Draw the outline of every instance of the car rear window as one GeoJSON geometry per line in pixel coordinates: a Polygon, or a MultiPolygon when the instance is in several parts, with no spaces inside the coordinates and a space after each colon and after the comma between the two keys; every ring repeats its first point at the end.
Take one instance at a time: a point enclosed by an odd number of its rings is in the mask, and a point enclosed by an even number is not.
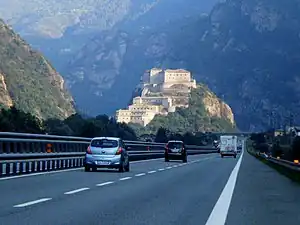
{"type": "Polygon", "coordinates": [[[91,142],[91,147],[109,148],[113,148],[118,147],[118,142],[117,140],[105,139],[96,139],[91,142]]]}
{"type": "Polygon", "coordinates": [[[182,148],[183,147],[183,143],[179,142],[169,142],[168,145],[169,148],[182,148]]]}

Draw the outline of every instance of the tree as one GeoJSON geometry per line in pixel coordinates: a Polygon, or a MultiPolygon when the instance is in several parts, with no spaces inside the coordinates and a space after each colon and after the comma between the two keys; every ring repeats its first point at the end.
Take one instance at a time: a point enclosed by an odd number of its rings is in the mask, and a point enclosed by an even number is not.
{"type": "Polygon", "coordinates": [[[160,127],[157,132],[157,134],[156,132],[155,142],[162,143],[167,143],[168,141],[167,130],[165,128],[161,127],[160,127]]]}
{"type": "Polygon", "coordinates": [[[294,159],[300,160],[300,137],[298,136],[294,138],[292,146],[292,156],[294,160],[296,160],[294,159]]]}

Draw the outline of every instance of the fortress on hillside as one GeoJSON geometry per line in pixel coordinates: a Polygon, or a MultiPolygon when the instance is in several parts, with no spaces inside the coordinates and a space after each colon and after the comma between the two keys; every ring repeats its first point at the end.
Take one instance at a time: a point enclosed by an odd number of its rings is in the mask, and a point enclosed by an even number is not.
{"type": "Polygon", "coordinates": [[[134,98],[132,105],[128,105],[128,109],[121,109],[116,112],[116,116],[117,122],[136,123],[146,126],[156,115],[166,115],[170,112],[175,112],[176,107],[188,107],[190,93],[192,88],[196,88],[196,81],[192,77],[191,72],[181,69],[177,69],[173,70],[169,69],[165,70],[156,68],[146,71],[141,78],[138,88],[142,90],[141,95],[134,98]]]}

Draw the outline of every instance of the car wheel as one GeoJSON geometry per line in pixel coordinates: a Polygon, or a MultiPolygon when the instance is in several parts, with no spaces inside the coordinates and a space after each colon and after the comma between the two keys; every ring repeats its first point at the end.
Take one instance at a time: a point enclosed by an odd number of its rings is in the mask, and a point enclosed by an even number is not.
{"type": "Polygon", "coordinates": [[[85,166],[84,169],[85,172],[90,172],[90,168],[87,166],[85,166]]]}
{"type": "Polygon", "coordinates": [[[167,158],[165,158],[165,162],[169,162],[169,159],[167,158]]]}
{"type": "Polygon", "coordinates": [[[126,167],[125,166],[125,171],[128,172],[130,171],[130,164],[128,160],[128,163],[126,167]]]}
{"type": "Polygon", "coordinates": [[[236,158],[236,155],[234,155],[234,158],[236,158]]]}
{"type": "Polygon", "coordinates": [[[187,163],[187,157],[186,155],[183,159],[183,163],[187,163]]]}
{"type": "Polygon", "coordinates": [[[225,156],[221,155],[221,159],[222,158],[225,156]]]}
{"type": "Polygon", "coordinates": [[[125,170],[125,168],[124,161],[122,161],[119,168],[119,172],[124,172],[125,170]]]}

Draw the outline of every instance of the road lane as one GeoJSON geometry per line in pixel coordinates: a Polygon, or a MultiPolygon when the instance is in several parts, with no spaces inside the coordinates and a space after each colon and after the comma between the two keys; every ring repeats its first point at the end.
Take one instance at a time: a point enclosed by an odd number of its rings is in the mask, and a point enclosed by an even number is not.
{"type": "MultiPolygon", "coordinates": [[[[71,195],[64,195],[63,191],[52,196],[49,195],[39,196],[40,199],[45,198],[53,198],[49,201],[21,208],[5,208],[4,212],[0,212],[0,221],[7,225],[12,224],[105,224],[111,225],[116,224],[186,224],[205,224],[228,179],[228,178],[238,159],[228,158],[221,159],[217,154],[213,156],[193,156],[193,162],[186,164],[179,163],[174,162],[166,163],[162,161],[155,161],[133,166],[131,173],[125,173],[120,177],[110,174],[108,176],[111,182],[100,186],[99,179],[93,179],[94,173],[78,173],[77,180],[81,185],[72,188],[66,191],[71,191],[77,188],[88,188],[90,189],[71,195]],[[92,177],[90,183],[84,183],[78,178],[82,178],[82,174],[86,177],[92,177]],[[170,169],[161,171],[158,169],[170,167],[170,169]],[[131,179],[119,180],[126,177],[131,177],[131,179]],[[145,173],[145,175],[136,176],[134,175],[145,173]],[[147,173],[150,171],[157,171],[154,173],[147,173]],[[156,164],[150,166],[147,164],[156,164]]],[[[66,173],[65,177],[69,177],[70,173],[66,173]]],[[[103,183],[108,182],[107,179],[103,179],[103,183]]],[[[35,199],[28,199],[33,200],[38,199],[38,195],[35,199]]],[[[63,185],[58,183],[59,186],[63,185]]]]}
{"type": "MultiPolygon", "coordinates": [[[[131,172],[120,173],[116,170],[109,170],[103,169],[96,172],[90,172],[86,173],[83,169],[67,171],[60,173],[52,173],[35,176],[18,178],[7,180],[0,180],[0,192],[3,196],[0,202],[0,214],[9,205],[14,205],[30,201],[37,199],[41,199],[45,197],[52,198],[60,194],[82,188],[88,187],[91,185],[99,184],[105,182],[109,182],[112,180],[117,180],[126,176],[133,176],[140,173],[147,173],[150,171],[159,169],[169,165],[173,166],[182,162],[179,161],[174,161],[166,163],[163,159],[154,160],[131,162],[131,172]]],[[[216,157],[216,154],[211,154],[207,155],[201,155],[189,156],[189,160],[216,157]]]]}

